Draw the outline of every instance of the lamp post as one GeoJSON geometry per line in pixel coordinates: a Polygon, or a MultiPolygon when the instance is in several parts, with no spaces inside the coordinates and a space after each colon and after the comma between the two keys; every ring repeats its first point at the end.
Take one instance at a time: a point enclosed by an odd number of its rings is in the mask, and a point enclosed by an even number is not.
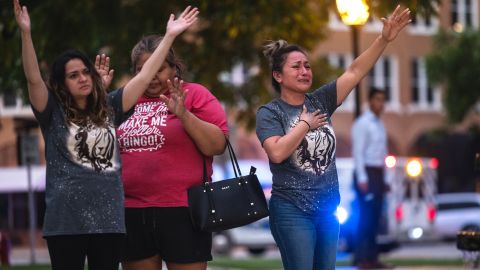
{"type": "MultiPolygon", "coordinates": [[[[357,58],[359,54],[358,37],[359,30],[362,25],[366,23],[369,17],[369,8],[365,0],[336,0],[337,9],[344,24],[350,26],[351,31],[352,35],[352,39],[353,59],[357,58]]],[[[360,114],[360,83],[356,86],[356,90],[354,93],[355,102],[354,107],[354,115],[356,119],[360,114]]]]}
{"type": "Polygon", "coordinates": [[[16,131],[19,135],[20,152],[19,155],[19,163],[26,166],[27,172],[28,194],[29,229],[30,247],[30,265],[36,264],[36,232],[37,228],[36,223],[37,213],[36,215],[35,192],[32,183],[32,165],[38,164],[38,139],[36,135],[31,134],[31,130],[39,126],[38,125],[35,120],[27,118],[18,117],[14,119],[16,131]]]}

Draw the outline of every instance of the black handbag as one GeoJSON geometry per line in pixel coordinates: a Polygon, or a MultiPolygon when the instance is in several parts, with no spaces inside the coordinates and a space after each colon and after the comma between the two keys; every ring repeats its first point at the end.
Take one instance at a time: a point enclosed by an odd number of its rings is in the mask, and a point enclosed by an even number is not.
{"type": "Polygon", "coordinates": [[[267,203],[263,190],[255,173],[257,169],[252,166],[249,175],[242,176],[235,154],[231,145],[227,138],[227,145],[234,173],[236,178],[212,182],[207,177],[205,157],[203,160],[203,184],[199,186],[195,186],[188,189],[188,200],[190,215],[194,226],[199,230],[212,232],[225,230],[245,225],[256,221],[269,215],[267,203]]]}

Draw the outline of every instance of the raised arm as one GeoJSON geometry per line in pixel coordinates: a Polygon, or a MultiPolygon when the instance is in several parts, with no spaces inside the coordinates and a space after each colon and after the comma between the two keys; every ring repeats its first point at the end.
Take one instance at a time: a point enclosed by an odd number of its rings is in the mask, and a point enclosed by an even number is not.
{"type": "Polygon", "coordinates": [[[42,112],[46,107],[48,99],[48,93],[46,85],[42,78],[37,59],[31,35],[31,26],[30,19],[26,6],[21,7],[19,1],[20,0],[13,0],[15,18],[21,32],[22,48],[22,60],[24,72],[27,80],[27,84],[30,102],[36,110],[42,112]]]}
{"type": "Polygon", "coordinates": [[[353,61],[351,65],[347,69],[337,80],[337,105],[342,103],[352,90],[369,71],[374,65],[385,49],[389,42],[393,41],[404,27],[411,22],[410,15],[410,10],[408,9],[401,10],[400,6],[398,6],[389,18],[382,18],[383,28],[381,35],[375,39],[372,45],[353,61]]]}
{"type": "Polygon", "coordinates": [[[123,110],[127,111],[134,106],[138,99],[147,88],[154,76],[158,71],[165,59],[169,49],[173,43],[174,39],[197,20],[197,16],[199,12],[197,8],[191,8],[189,5],[176,20],[174,14],[171,14],[167,24],[167,28],[166,33],[161,42],[143,66],[140,72],[137,74],[125,85],[123,95],[123,110]]]}

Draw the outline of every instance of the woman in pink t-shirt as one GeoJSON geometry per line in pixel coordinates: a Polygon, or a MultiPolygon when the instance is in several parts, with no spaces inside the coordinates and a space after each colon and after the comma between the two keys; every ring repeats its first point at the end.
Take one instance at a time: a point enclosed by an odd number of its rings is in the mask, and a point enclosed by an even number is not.
{"type": "MultiPolygon", "coordinates": [[[[183,68],[172,49],[170,49],[163,64],[142,97],[137,101],[134,114],[117,129],[117,133],[123,166],[122,174],[125,192],[125,207],[127,234],[127,244],[122,268],[128,270],[137,270],[161,269],[161,260],[165,261],[169,270],[206,270],[207,261],[211,260],[211,233],[197,231],[193,228],[188,211],[187,189],[192,186],[202,184],[203,160],[206,160],[208,176],[212,174],[212,160],[214,155],[223,153],[226,143],[225,137],[228,132],[225,112],[219,102],[208,89],[201,85],[193,83],[186,83],[181,80],[183,68]]],[[[163,38],[152,34],[140,40],[132,50],[131,57],[134,73],[138,73],[163,38]]]]}

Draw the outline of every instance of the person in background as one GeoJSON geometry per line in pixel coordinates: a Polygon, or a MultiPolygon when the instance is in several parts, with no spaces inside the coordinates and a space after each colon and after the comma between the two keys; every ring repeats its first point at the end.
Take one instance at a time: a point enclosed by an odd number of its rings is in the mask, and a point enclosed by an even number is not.
{"type": "Polygon", "coordinates": [[[281,96],[258,109],[256,121],[256,133],[269,158],[270,168],[273,176],[272,195],[270,201],[270,227],[281,254],[284,270],[335,269],[336,255],[339,227],[335,214],[340,199],[335,159],[336,141],[330,118],[336,109],[373,66],[387,46],[410,21],[410,10],[397,7],[388,19],[383,18],[384,27],[381,34],[374,40],[373,44],[356,59],[339,78],[309,93],[312,85],[312,70],[306,53],[298,45],[291,45],[282,40],[271,42],[265,46],[264,54],[270,60],[273,87],[281,96]]]}
{"type": "MultiPolygon", "coordinates": [[[[194,228],[189,215],[187,192],[188,188],[202,183],[205,163],[208,177],[212,175],[212,164],[213,156],[224,152],[228,131],[226,115],[220,103],[210,91],[200,84],[182,81],[183,68],[173,49],[169,49],[165,62],[160,67],[144,93],[137,101],[134,114],[116,130],[123,164],[123,179],[125,191],[125,208],[127,235],[126,251],[122,264],[124,270],[162,270],[162,259],[170,270],[206,270],[207,261],[211,260],[212,233],[199,231],[194,228]]],[[[143,38],[132,48],[131,59],[135,74],[141,72],[157,47],[166,37],[151,35],[143,38]]]]}
{"type": "Polygon", "coordinates": [[[19,0],[13,0],[16,21],[21,31],[22,47],[22,62],[27,82],[29,97],[34,114],[39,124],[45,141],[46,169],[46,206],[43,233],[47,243],[52,270],[83,270],[86,257],[89,270],[118,270],[125,234],[125,229],[121,175],[121,167],[114,129],[129,117],[131,109],[145,90],[164,60],[170,46],[175,38],[196,20],[197,10],[189,7],[176,19],[172,14],[167,25],[167,35],[149,60],[144,63],[144,68],[122,88],[107,94],[104,85],[110,83],[113,72],[109,71],[108,62],[105,56],[97,57],[98,65],[103,78],[93,64],[84,54],[76,50],[68,50],[56,58],[51,67],[47,84],[42,79],[31,35],[31,24],[27,8],[20,6],[19,0]]]}
{"type": "Polygon", "coordinates": [[[354,263],[361,269],[370,269],[385,268],[390,267],[379,261],[379,249],[376,242],[384,200],[384,194],[389,190],[384,178],[385,159],[387,155],[387,134],[383,123],[380,117],[384,109],[386,95],[384,91],[372,87],[368,95],[369,109],[360,116],[354,123],[352,130],[352,140],[354,163],[355,168],[354,173],[354,183],[358,201],[360,213],[356,237],[355,256],[354,263]]]}

